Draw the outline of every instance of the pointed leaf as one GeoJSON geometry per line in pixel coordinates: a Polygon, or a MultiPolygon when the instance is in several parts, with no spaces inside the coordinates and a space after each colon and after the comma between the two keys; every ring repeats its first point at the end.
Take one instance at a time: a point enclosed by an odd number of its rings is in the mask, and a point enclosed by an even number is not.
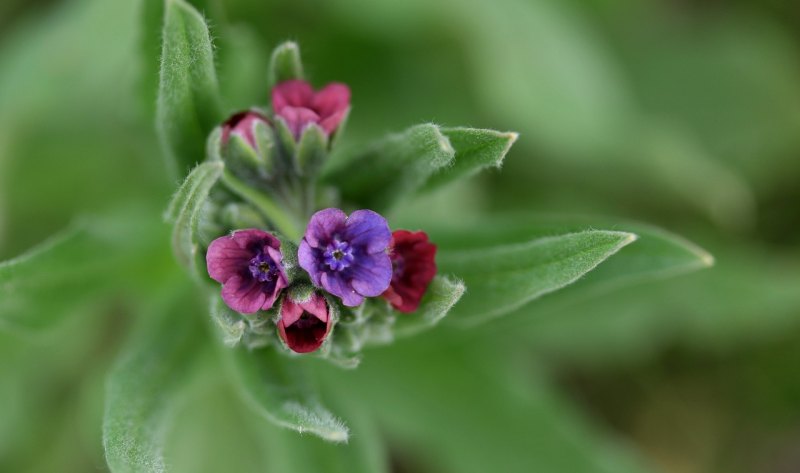
{"type": "Polygon", "coordinates": [[[147,320],[146,325],[125,351],[111,373],[107,383],[105,412],[103,426],[103,442],[107,463],[113,473],[160,473],[166,470],[163,454],[163,442],[177,399],[177,395],[204,340],[199,320],[192,317],[191,311],[181,311],[179,307],[172,307],[152,320],[147,320]]]}
{"type": "Polygon", "coordinates": [[[197,260],[199,253],[198,225],[202,209],[210,191],[221,175],[224,167],[220,161],[212,161],[198,165],[188,176],[174,196],[164,217],[174,225],[172,237],[173,251],[180,262],[186,267],[191,269],[195,275],[204,274],[202,268],[197,268],[197,260]]]}
{"type": "Polygon", "coordinates": [[[303,67],[300,55],[299,47],[296,42],[288,41],[278,46],[272,53],[269,71],[269,80],[271,87],[286,80],[297,79],[304,79],[303,67]]]}
{"type": "Polygon", "coordinates": [[[347,427],[338,419],[320,404],[305,378],[304,366],[300,360],[294,360],[280,354],[272,348],[250,351],[243,348],[224,349],[226,359],[235,379],[236,387],[242,396],[255,411],[267,420],[282,427],[302,433],[308,432],[330,442],[346,442],[349,435],[347,427]]]}
{"type": "Polygon", "coordinates": [[[428,289],[418,309],[410,314],[398,314],[393,331],[395,336],[400,337],[413,335],[432,327],[439,323],[457,303],[465,292],[465,285],[460,281],[439,275],[435,277],[428,289]]]}
{"type": "Polygon", "coordinates": [[[636,240],[636,234],[612,231],[591,230],[583,232],[539,238],[523,243],[494,247],[441,251],[437,258],[440,268],[463,279],[468,289],[463,301],[455,307],[453,317],[458,322],[472,325],[510,312],[537,298],[571,284],[622,248],[636,240]]]}
{"type": "Polygon", "coordinates": [[[324,180],[340,189],[344,198],[359,206],[372,209],[379,212],[389,209],[396,201],[419,189],[431,175],[452,162],[455,152],[448,139],[435,124],[422,124],[410,128],[402,133],[392,134],[367,148],[367,150],[349,159],[326,174],[324,180]]]}
{"type": "Polygon", "coordinates": [[[454,180],[468,177],[486,168],[492,167],[499,168],[507,153],[518,137],[517,133],[509,132],[505,133],[492,130],[467,128],[441,128],[442,132],[449,140],[455,151],[455,157],[453,162],[450,166],[444,167],[431,176],[425,184],[424,190],[431,190],[437,188],[454,180]]]}
{"type": "Polygon", "coordinates": [[[157,127],[165,151],[171,158],[173,169],[178,176],[182,176],[204,157],[204,145],[208,134],[222,119],[217,80],[214,65],[213,49],[205,20],[194,8],[182,0],[166,0],[165,4],[161,66],[157,107],[157,127]]]}

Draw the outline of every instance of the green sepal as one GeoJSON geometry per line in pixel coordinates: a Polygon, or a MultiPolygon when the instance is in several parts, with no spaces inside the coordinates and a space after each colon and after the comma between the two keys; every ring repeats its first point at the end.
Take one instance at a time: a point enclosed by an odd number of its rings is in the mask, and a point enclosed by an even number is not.
{"type": "Polygon", "coordinates": [[[291,131],[285,121],[282,117],[275,117],[274,122],[274,129],[275,139],[277,147],[275,155],[275,171],[278,180],[287,179],[292,179],[300,174],[299,164],[297,161],[297,144],[291,131]]]}
{"type": "Polygon", "coordinates": [[[303,176],[312,177],[316,175],[328,156],[328,147],[329,141],[327,136],[322,128],[315,124],[311,124],[305,128],[296,149],[297,162],[303,176]]]}
{"type": "Polygon", "coordinates": [[[411,313],[397,313],[393,332],[396,337],[403,337],[413,335],[433,327],[443,319],[463,296],[467,288],[460,280],[438,274],[431,282],[417,310],[411,313]]]}
{"type": "Polygon", "coordinates": [[[268,77],[271,88],[279,83],[293,79],[304,79],[303,67],[299,47],[294,41],[288,41],[281,44],[274,49],[271,58],[268,77]]]}

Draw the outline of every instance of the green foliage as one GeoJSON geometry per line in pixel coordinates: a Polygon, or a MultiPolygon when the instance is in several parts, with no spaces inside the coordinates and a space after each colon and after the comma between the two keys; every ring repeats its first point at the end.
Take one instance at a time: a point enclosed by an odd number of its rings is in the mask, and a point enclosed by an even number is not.
{"type": "Polygon", "coordinates": [[[199,165],[192,170],[174,196],[165,214],[165,219],[173,224],[172,246],[175,254],[179,261],[197,277],[205,274],[205,267],[202,263],[202,257],[198,231],[198,227],[205,202],[211,189],[223,173],[224,165],[219,161],[210,161],[199,165]]]}
{"type": "Polygon", "coordinates": [[[491,319],[509,312],[541,296],[559,289],[574,282],[625,246],[635,241],[636,234],[622,232],[591,230],[582,232],[534,239],[524,243],[493,247],[446,251],[441,251],[438,256],[439,267],[446,272],[456,274],[463,278],[468,289],[462,305],[456,306],[452,317],[462,323],[473,324],[491,319]]]}
{"type": "Polygon", "coordinates": [[[411,315],[398,314],[392,333],[399,337],[414,335],[438,324],[458,302],[465,293],[466,287],[461,281],[444,276],[437,275],[431,283],[417,310],[411,315]]]}
{"type": "Polygon", "coordinates": [[[181,390],[185,387],[198,353],[207,339],[202,336],[202,325],[193,317],[173,317],[178,307],[173,303],[169,308],[145,321],[140,333],[131,341],[130,345],[121,355],[107,382],[105,413],[103,424],[103,442],[107,462],[112,472],[160,473],[166,471],[163,448],[165,436],[181,390]]]}
{"type": "Polygon", "coordinates": [[[163,43],[156,123],[165,151],[173,160],[173,173],[181,177],[197,163],[204,159],[204,145],[207,135],[222,119],[220,102],[211,41],[205,19],[192,7],[183,0],[166,0],[164,16],[163,43]]]}
{"type": "Polygon", "coordinates": [[[271,347],[269,349],[249,350],[243,348],[225,349],[224,355],[240,395],[257,414],[267,420],[280,426],[302,433],[310,433],[330,442],[347,442],[349,435],[349,430],[344,424],[320,404],[305,375],[305,368],[298,359],[293,363],[287,361],[285,357],[271,347]]]}

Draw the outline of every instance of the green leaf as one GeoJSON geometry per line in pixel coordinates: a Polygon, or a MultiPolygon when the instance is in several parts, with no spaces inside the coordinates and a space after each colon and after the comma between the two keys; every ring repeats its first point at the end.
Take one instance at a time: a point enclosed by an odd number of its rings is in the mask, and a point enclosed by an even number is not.
{"type": "Polygon", "coordinates": [[[443,248],[458,250],[487,247],[494,245],[526,242],[532,238],[578,232],[588,229],[602,227],[635,233],[638,237],[635,243],[581,279],[569,292],[569,297],[574,298],[580,287],[582,294],[603,291],[649,279],[668,277],[710,267],[714,262],[713,256],[693,243],[677,235],[647,224],[599,218],[561,217],[519,214],[502,217],[482,217],[474,223],[458,223],[443,227],[436,222],[424,227],[433,240],[443,248]],[[470,238],[463,238],[466,233],[470,238]]]}
{"type": "Polygon", "coordinates": [[[154,258],[161,258],[163,225],[144,215],[125,208],[117,208],[111,216],[78,219],[67,229],[18,257],[0,263],[0,328],[24,332],[46,329],[55,326],[66,317],[104,301],[104,297],[121,291],[122,287],[140,287],[162,279],[164,266],[151,264],[154,258]]]}
{"type": "Polygon", "coordinates": [[[305,368],[301,360],[294,360],[280,354],[272,348],[251,351],[239,348],[237,349],[224,349],[226,359],[235,379],[237,389],[248,404],[260,415],[274,424],[303,433],[308,432],[330,442],[347,442],[349,434],[347,427],[338,419],[320,404],[305,377],[305,368]]]}
{"type": "Polygon", "coordinates": [[[466,290],[465,285],[460,281],[439,275],[435,277],[422,300],[420,306],[415,312],[408,314],[398,314],[396,320],[393,331],[394,335],[400,337],[413,335],[432,327],[440,322],[460,299],[466,290]]]}
{"type": "Polygon", "coordinates": [[[105,412],[103,424],[103,442],[107,462],[112,472],[160,473],[166,470],[163,454],[163,442],[180,390],[184,385],[192,363],[196,358],[198,349],[205,340],[200,329],[202,325],[191,311],[181,310],[182,304],[178,304],[150,319],[124,352],[111,373],[107,383],[105,412]]]}
{"type": "Polygon", "coordinates": [[[198,225],[202,209],[213,186],[223,173],[224,165],[219,161],[210,161],[199,165],[192,170],[174,196],[165,214],[165,219],[173,223],[172,245],[174,253],[180,262],[186,267],[192,269],[195,276],[204,272],[197,270],[197,259],[199,254],[198,225]]]}
{"type": "Polygon", "coordinates": [[[304,79],[303,67],[300,55],[299,47],[296,42],[288,41],[276,47],[272,54],[269,69],[269,81],[271,87],[281,82],[292,79],[304,79]]]}
{"type": "Polygon", "coordinates": [[[473,325],[510,312],[541,296],[573,283],[623,247],[635,241],[637,235],[626,232],[591,230],[584,232],[538,238],[523,243],[494,247],[441,251],[437,258],[441,270],[462,277],[468,289],[463,302],[454,309],[453,317],[461,323],[473,325]]]}
{"type": "Polygon", "coordinates": [[[360,206],[381,212],[390,208],[395,202],[419,189],[430,176],[453,161],[455,152],[448,139],[435,124],[423,124],[412,127],[401,133],[390,135],[368,147],[366,151],[351,158],[334,168],[324,176],[324,180],[340,189],[344,198],[360,206]]]}
{"type": "Polygon", "coordinates": [[[204,145],[208,134],[222,119],[217,80],[214,65],[213,49],[205,20],[197,11],[183,0],[167,0],[165,5],[161,67],[156,121],[160,137],[165,150],[172,159],[173,169],[180,177],[204,158],[204,145]]]}
{"type": "Polygon", "coordinates": [[[455,151],[455,158],[451,165],[440,169],[428,179],[423,190],[430,190],[441,186],[457,179],[468,177],[486,168],[492,167],[499,168],[507,153],[518,137],[518,133],[508,132],[504,133],[492,130],[468,128],[442,128],[441,132],[448,138],[455,151]]]}

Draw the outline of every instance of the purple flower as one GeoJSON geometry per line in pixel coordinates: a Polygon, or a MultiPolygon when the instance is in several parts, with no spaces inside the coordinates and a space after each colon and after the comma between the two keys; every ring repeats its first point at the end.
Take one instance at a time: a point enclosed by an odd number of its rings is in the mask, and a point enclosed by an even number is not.
{"type": "Polygon", "coordinates": [[[407,313],[416,311],[429,285],[437,271],[435,260],[436,246],[430,242],[426,233],[422,231],[416,232],[405,230],[396,230],[393,234],[390,256],[393,267],[393,276],[390,287],[382,296],[387,299],[396,310],[407,313]]]}
{"type": "Polygon", "coordinates": [[[290,349],[298,353],[308,353],[317,350],[322,344],[330,331],[332,324],[327,304],[323,296],[314,292],[307,301],[296,301],[287,295],[283,300],[280,311],[280,317],[277,324],[280,337],[290,349]]]}
{"type": "Polygon", "coordinates": [[[254,128],[257,123],[261,122],[269,125],[268,119],[259,113],[251,111],[243,111],[233,115],[222,124],[222,135],[221,139],[223,144],[228,142],[230,135],[236,135],[242,137],[251,147],[256,148],[256,142],[254,134],[254,128]]]}
{"type": "Polygon", "coordinates": [[[240,313],[249,314],[262,310],[267,310],[272,307],[281,290],[287,286],[287,280],[282,263],[279,240],[269,233],[256,229],[236,230],[232,235],[217,238],[210,245],[206,255],[208,274],[223,285],[221,293],[223,299],[230,308],[240,313]]]}
{"type": "Polygon", "coordinates": [[[345,117],[349,108],[350,98],[350,90],[345,84],[337,83],[332,83],[315,93],[310,84],[302,80],[290,80],[277,84],[272,91],[272,105],[275,115],[283,118],[296,139],[300,137],[304,129],[311,124],[317,124],[329,135],[335,131],[345,117]]]}
{"type": "Polygon", "coordinates": [[[368,210],[359,210],[352,213],[349,217],[340,209],[330,208],[317,212],[312,216],[298,250],[299,265],[308,272],[313,284],[342,299],[343,304],[351,307],[360,305],[365,297],[379,296],[388,288],[392,278],[392,264],[387,251],[391,238],[391,232],[385,219],[374,211],[368,210]]]}

